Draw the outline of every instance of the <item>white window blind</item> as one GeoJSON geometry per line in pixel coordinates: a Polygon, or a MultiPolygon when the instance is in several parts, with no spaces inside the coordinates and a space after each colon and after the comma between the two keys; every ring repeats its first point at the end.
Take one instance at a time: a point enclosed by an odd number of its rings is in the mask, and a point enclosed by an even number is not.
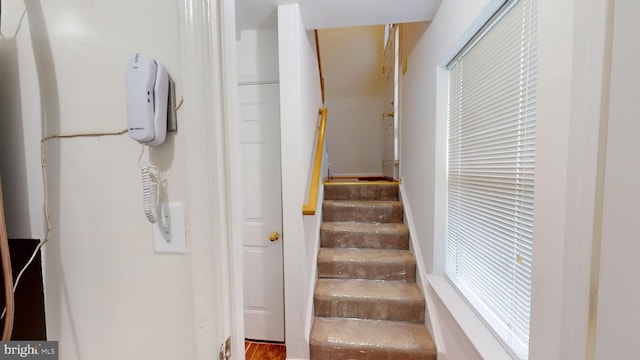
{"type": "Polygon", "coordinates": [[[536,104],[536,0],[509,1],[450,65],[447,179],[447,233],[446,272],[449,279],[509,350],[518,358],[528,359],[531,286],[532,239],[534,193],[534,161],[536,104]]]}

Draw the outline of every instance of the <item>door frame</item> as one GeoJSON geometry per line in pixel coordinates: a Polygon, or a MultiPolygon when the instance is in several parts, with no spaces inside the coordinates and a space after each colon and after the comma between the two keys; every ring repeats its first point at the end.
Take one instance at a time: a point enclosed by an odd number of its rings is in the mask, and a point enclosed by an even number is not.
{"type": "MultiPolygon", "coordinates": [[[[390,166],[391,166],[392,177],[397,180],[401,178],[400,171],[401,138],[400,133],[401,106],[401,79],[404,74],[400,74],[401,39],[400,34],[401,28],[400,24],[385,24],[385,30],[389,27],[388,34],[384,47],[385,70],[386,72],[386,57],[387,49],[391,40],[391,36],[393,36],[394,45],[393,54],[393,100],[393,107],[392,111],[394,115],[391,124],[393,136],[392,145],[393,149],[393,153],[390,166]]],[[[382,131],[382,154],[382,168],[381,170],[384,177],[385,161],[385,128],[386,114],[388,113],[387,104],[388,98],[386,93],[385,98],[385,107],[383,112],[382,131]]],[[[385,78],[385,89],[387,86],[385,78]]]]}
{"type": "MultiPolygon", "coordinates": [[[[200,46],[205,45],[203,52],[211,44],[217,44],[221,53],[219,58],[221,81],[219,98],[223,101],[219,104],[224,113],[219,135],[223,138],[217,144],[225,149],[226,172],[224,178],[230,185],[242,179],[240,163],[241,150],[239,146],[240,133],[237,126],[233,126],[239,118],[237,111],[238,96],[237,92],[238,76],[237,67],[236,44],[238,33],[236,22],[235,0],[223,0],[218,3],[219,9],[214,6],[210,6],[211,16],[207,19],[203,19],[205,26],[209,28],[213,36],[206,42],[201,42],[200,46]],[[212,20],[219,20],[213,24],[212,20]]],[[[245,336],[244,323],[243,258],[243,245],[240,237],[241,231],[241,202],[242,196],[240,188],[227,186],[226,191],[228,203],[226,209],[228,216],[226,224],[228,231],[226,244],[230,260],[228,278],[228,287],[221,289],[230,292],[230,305],[225,309],[230,319],[230,328],[233,358],[239,360],[244,358],[244,342],[245,336]]],[[[287,340],[286,323],[286,297],[285,300],[285,344],[287,340]]],[[[211,4],[215,4],[214,0],[201,0],[211,4]]],[[[202,359],[217,358],[203,356],[202,359]]],[[[209,86],[216,86],[212,81],[209,86]]],[[[286,294],[286,278],[284,285],[286,294]]],[[[215,63],[215,58],[209,63],[215,63]]],[[[281,234],[283,242],[285,236],[281,234]]]]}
{"type": "MultiPolygon", "coordinates": [[[[225,45],[222,40],[230,26],[236,27],[233,20],[229,25],[227,13],[235,13],[233,0],[225,0],[222,4],[211,0],[183,0],[179,2],[180,32],[183,82],[177,84],[178,96],[185,99],[177,117],[189,120],[180,123],[180,132],[185,133],[186,175],[188,212],[187,220],[189,252],[187,261],[191,262],[191,277],[193,290],[194,344],[197,359],[219,359],[219,350],[229,336],[236,331],[234,315],[237,311],[234,305],[237,301],[233,286],[234,266],[231,248],[232,230],[229,226],[232,199],[228,196],[229,190],[227,132],[227,116],[229,100],[225,97],[226,87],[232,73],[226,70],[228,60],[218,55],[229,53],[224,51],[225,45]]],[[[233,341],[235,345],[231,353],[244,355],[244,349],[233,341]]]]}
{"type": "MultiPolygon", "coordinates": [[[[227,149],[228,178],[230,185],[242,180],[241,163],[240,135],[238,127],[234,126],[240,117],[237,111],[238,97],[237,89],[238,83],[237,60],[237,37],[235,0],[224,0],[219,3],[221,8],[221,34],[220,38],[223,84],[225,115],[225,130],[226,140],[225,145],[227,149]]],[[[241,204],[242,198],[241,190],[238,186],[227,189],[230,202],[228,209],[230,215],[228,224],[230,229],[229,245],[231,262],[230,286],[232,302],[230,308],[232,323],[232,351],[235,355],[235,360],[244,359],[244,343],[245,335],[244,322],[243,259],[243,243],[241,238],[242,230],[241,217],[242,208],[241,204]]]]}
{"type": "Polygon", "coordinates": [[[187,156],[187,182],[189,209],[188,218],[190,257],[192,267],[194,336],[197,359],[218,359],[220,351],[227,338],[231,338],[232,359],[244,359],[244,329],[242,275],[242,242],[232,240],[237,237],[239,227],[237,219],[238,207],[238,192],[230,185],[238,177],[232,164],[238,157],[237,149],[230,146],[238,136],[231,125],[237,118],[236,110],[237,96],[235,87],[237,83],[235,44],[235,0],[182,0],[179,4],[179,15],[181,19],[180,35],[182,44],[184,83],[178,84],[178,91],[182,90],[184,105],[178,115],[189,120],[181,123],[180,130],[186,133],[185,149],[187,156]]]}

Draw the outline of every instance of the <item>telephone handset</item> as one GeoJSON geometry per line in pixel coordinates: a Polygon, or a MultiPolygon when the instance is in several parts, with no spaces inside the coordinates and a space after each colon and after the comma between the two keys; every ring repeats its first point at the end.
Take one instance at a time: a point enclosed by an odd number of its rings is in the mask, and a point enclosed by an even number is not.
{"type": "MultiPolygon", "coordinates": [[[[128,130],[130,137],[144,145],[155,146],[162,144],[166,138],[167,127],[170,80],[166,70],[160,62],[138,53],[128,62],[126,71],[128,130]]],[[[153,224],[158,223],[164,234],[169,234],[168,222],[158,210],[159,196],[159,188],[161,181],[159,168],[152,164],[139,165],[141,170],[143,189],[144,212],[149,221],[153,224]]]]}
{"type": "Polygon", "coordinates": [[[137,54],[128,62],[126,74],[128,123],[129,135],[135,140],[143,144],[153,146],[161,144],[165,141],[167,128],[167,112],[169,96],[169,77],[165,68],[160,62],[141,54],[137,54]]]}

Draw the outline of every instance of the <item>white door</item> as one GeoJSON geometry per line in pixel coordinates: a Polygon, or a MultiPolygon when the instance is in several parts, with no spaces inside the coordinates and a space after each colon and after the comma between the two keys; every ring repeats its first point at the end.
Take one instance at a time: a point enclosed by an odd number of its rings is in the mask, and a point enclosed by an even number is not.
{"type": "Polygon", "coordinates": [[[282,227],[279,101],[279,84],[260,84],[258,85],[239,85],[238,90],[241,127],[240,133],[242,168],[242,183],[237,185],[242,187],[242,208],[243,273],[245,337],[249,339],[284,342],[284,299],[283,276],[283,252],[282,239],[279,239],[282,227]]]}
{"type": "Polygon", "coordinates": [[[397,43],[397,25],[394,25],[391,30],[385,48],[384,57],[385,61],[384,66],[385,85],[386,89],[385,102],[385,112],[382,116],[383,131],[382,168],[382,175],[386,177],[397,178],[398,158],[398,131],[397,120],[398,88],[397,84],[398,78],[397,66],[398,50],[397,43]]]}

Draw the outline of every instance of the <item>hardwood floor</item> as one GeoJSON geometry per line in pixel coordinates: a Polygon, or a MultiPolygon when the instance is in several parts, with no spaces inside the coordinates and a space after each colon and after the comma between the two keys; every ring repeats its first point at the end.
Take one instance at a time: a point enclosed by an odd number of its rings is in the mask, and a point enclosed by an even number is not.
{"type": "Polygon", "coordinates": [[[285,360],[286,356],[286,348],[284,344],[280,344],[266,343],[250,341],[245,341],[245,360],[285,360]]]}

